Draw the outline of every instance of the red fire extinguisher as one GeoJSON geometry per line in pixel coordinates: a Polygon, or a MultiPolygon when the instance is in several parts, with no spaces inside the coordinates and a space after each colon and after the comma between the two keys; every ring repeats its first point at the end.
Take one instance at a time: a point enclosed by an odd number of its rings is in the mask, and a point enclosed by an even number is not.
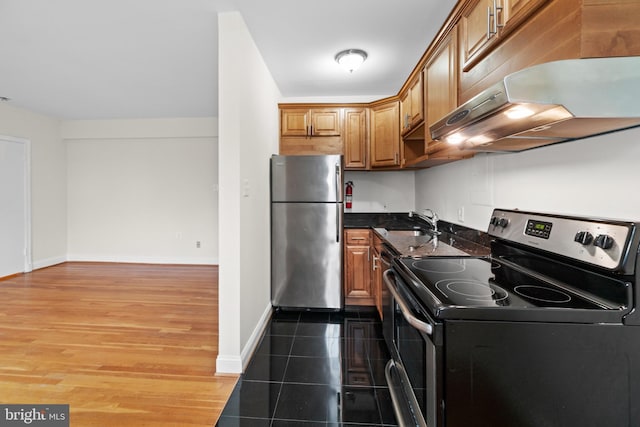
{"type": "Polygon", "coordinates": [[[352,207],[352,203],[353,187],[354,185],[352,181],[347,181],[346,183],[345,198],[345,208],[347,209],[351,209],[352,207]]]}

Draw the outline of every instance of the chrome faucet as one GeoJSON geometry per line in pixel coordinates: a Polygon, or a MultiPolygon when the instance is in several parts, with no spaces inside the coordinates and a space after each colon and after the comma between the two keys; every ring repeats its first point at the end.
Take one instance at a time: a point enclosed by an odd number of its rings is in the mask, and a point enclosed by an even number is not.
{"type": "Polygon", "coordinates": [[[421,219],[430,224],[433,229],[434,233],[438,234],[438,221],[439,219],[436,213],[432,210],[427,208],[423,210],[428,216],[419,214],[414,211],[409,211],[408,215],[411,217],[416,216],[421,219]]]}

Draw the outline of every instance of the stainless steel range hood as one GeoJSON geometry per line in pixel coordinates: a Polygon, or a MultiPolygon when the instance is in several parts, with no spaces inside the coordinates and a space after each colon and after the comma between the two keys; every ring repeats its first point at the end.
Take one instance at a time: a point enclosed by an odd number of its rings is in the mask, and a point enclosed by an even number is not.
{"type": "Polygon", "coordinates": [[[594,58],[556,61],[538,65],[513,73],[468,101],[430,127],[431,136],[435,140],[444,140],[461,148],[477,151],[520,151],[545,145],[597,135],[640,125],[640,56],[632,57],[594,58]]]}

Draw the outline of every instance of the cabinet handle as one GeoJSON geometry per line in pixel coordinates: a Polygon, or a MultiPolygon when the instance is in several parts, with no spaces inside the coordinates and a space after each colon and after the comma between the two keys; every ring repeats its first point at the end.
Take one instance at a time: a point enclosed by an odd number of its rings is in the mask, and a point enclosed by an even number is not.
{"type": "Polygon", "coordinates": [[[487,40],[488,40],[495,34],[491,29],[491,17],[495,16],[492,12],[492,10],[491,6],[488,6],[487,11],[487,40]]]}
{"type": "Polygon", "coordinates": [[[370,247],[368,247],[367,250],[367,261],[370,261],[370,247]]]}
{"type": "Polygon", "coordinates": [[[377,268],[377,263],[379,259],[379,257],[376,257],[374,254],[373,258],[372,269],[375,271],[377,268]]]}
{"type": "Polygon", "coordinates": [[[493,0],[494,16],[494,29],[493,33],[497,35],[498,29],[504,27],[504,25],[502,24],[498,25],[498,11],[502,12],[503,11],[503,7],[497,5],[497,0],[493,0]]]}
{"type": "Polygon", "coordinates": [[[498,24],[498,11],[503,12],[503,7],[497,5],[497,0],[493,0],[493,8],[490,6],[488,6],[487,13],[487,40],[493,36],[497,34],[499,28],[504,27],[504,24],[498,24]],[[491,29],[491,19],[493,16],[493,29],[491,29]]]}
{"type": "Polygon", "coordinates": [[[394,164],[399,164],[399,156],[398,152],[395,152],[394,155],[394,164]]]}
{"type": "Polygon", "coordinates": [[[362,237],[351,237],[351,240],[358,240],[358,241],[362,240],[366,240],[366,238],[362,237]]]}

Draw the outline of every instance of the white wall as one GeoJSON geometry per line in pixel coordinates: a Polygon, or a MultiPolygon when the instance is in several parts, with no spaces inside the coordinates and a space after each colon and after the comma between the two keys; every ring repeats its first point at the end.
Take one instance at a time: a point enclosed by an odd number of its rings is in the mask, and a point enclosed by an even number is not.
{"type": "Polygon", "coordinates": [[[220,204],[219,215],[220,243],[219,300],[219,355],[217,361],[217,372],[240,372],[259,336],[261,327],[270,313],[270,233],[269,210],[269,157],[278,150],[278,111],[279,91],[239,13],[230,12],[218,14],[219,42],[219,164],[220,204]]]}
{"type": "Polygon", "coordinates": [[[217,205],[217,121],[211,118],[193,118],[189,119],[158,119],[70,121],[62,123],[62,137],[66,144],[68,172],[68,260],[192,264],[218,264],[217,205]]]}
{"type": "Polygon", "coordinates": [[[486,231],[491,212],[494,207],[635,220],[640,220],[640,198],[637,194],[637,186],[640,181],[640,128],[564,143],[513,154],[484,154],[473,158],[424,170],[416,173],[416,208],[433,208],[443,219],[486,231]],[[457,218],[459,208],[464,208],[464,223],[457,218]]]}
{"type": "Polygon", "coordinates": [[[65,151],[59,133],[60,124],[58,120],[0,103],[0,135],[11,136],[31,140],[32,239],[33,268],[39,268],[66,261],[67,224],[66,195],[66,160],[65,151]]]}
{"type": "Polygon", "coordinates": [[[346,171],[344,175],[344,182],[351,180],[354,184],[353,191],[353,200],[352,209],[345,209],[345,213],[354,212],[405,212],[414,209],[415,201],[415,184],[414,173],[409,171],[367,172],[369,171],[346,171]]]}

